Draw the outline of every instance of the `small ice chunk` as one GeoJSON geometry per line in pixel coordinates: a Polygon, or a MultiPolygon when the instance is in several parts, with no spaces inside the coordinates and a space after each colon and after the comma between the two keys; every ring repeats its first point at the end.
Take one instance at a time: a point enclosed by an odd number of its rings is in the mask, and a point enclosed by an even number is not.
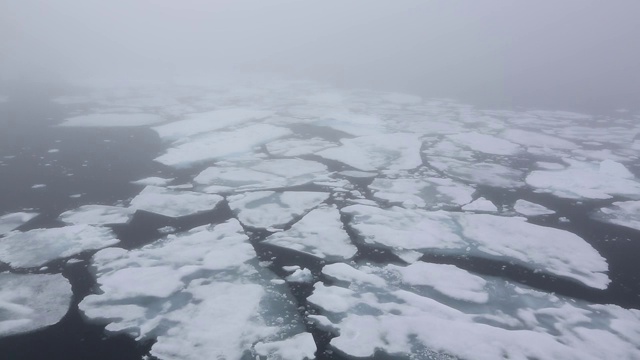
{"type": "Polygon", "coordinates": [[[281,227],[292,221],[318,205],[328,199],[330,193],[314,192],[294,192],[290,191],[277,193],[272,191],[256,191],[230,196],[227,198],[230,208],[238,215],[238,219],[246,226],[258,228],[281,227]]]}
{"type": "Polygon", "coordinates": [[[178,217],[190,215],[212,210],[224,199],[221,196],[213,194],[205,194],[188,191],[178,191],[152,186],[147,186],[134,198],[130,201],[130,209],[147,211],[169,217],[178,217]]]}
{"type": "Polygon", "coordinates": [[[351,258],[357,252],[357,248],[353,245],[340,220],[340,214],[335,206],[322,206],[310,212],[288,230],[273,234],[266,238],[263,242],[273,245],[309,254],[322,259],[330,260],[343,260],[351,258]]]}
{"type": "Polygon", "coordinates": [[[555,213],[555,211],[549,209],[541,205],[535,203],[520,199],[515,202],[514,209],[515,211],[523,215],[528,216],[550,215],[555,213]]]}
{"type": "Polygon", "coordinates": [[[336,160],[363,171],[373,171],[383,169],[397,170],[412,169],[422,165],[422,160],[420,154],[420,148],[422,144],[418,135],[407,133],[396,133],[392,134],[381,134],[341,140],[342,146],[328,149],[321,151],[316,154],[324,158],[332,160],[336,160]]]}
{"type": "Polygon", "coordinates": [[[382,287],[386,285],[385,280],[378,276],[373,274],[368,274],[357,270],[345,263],[336,263],[324,266],[322,270],[323,274],[331,278],[341,281],[346,281],[350,283],[354,282],[359,283],[368,283],[378,287],[382,287]]]}
{"type": "Polygon", "coordinates": [[[498,210],[494,203],[488,200],[483,197],[481,197],[464,206],[462,206],[462,210],[467,211],[490,212],[497,212],[498,210]]]}
{"type": "Polygon", "coordinates": [[[309,268],[305,268],[303,269],[298,269],[296,270],[291,274],[286,277],[287,282],[302,283],[308,283],[312,281],[313,281],[313,276],[309,268]]]}
{"type": "Polygon", "coordinates": [[[82,224],[95,225],[118,224],[123,224],[128,222],[131,218],[133,216],[134,210],[127,208],[114,206],[96,205],[84,205],[76,209],[65,211],[59,217],[60,220],[68,224],[82,224]]]}
{"type": "Polygon", "coordinates": [[[170,178],[150,177],[146,177],[148,178],[139,179],[141,180],[132,181],[133,184],[149,186],[167,186],[170,182],[174,180],[174,178],[170,178]]]}
{"type": "Polygon", "coordinates": [[[70,282],[59,274],[15,274],[14,273],[0,273],[0,329],[0,337],[38,330],[57,323],[61,320],[68,310],[71,303],[72,294],[70,282]]]}
{"type": "Polygon", "coordinates": [[[91,114],[72,117],[67,119],[57,126],[70,127],[130,127],[150,125],[156,123],[164,121],[164,119],[156,114],[136,113],[113,113],[111,114],[91,114]]]}
{"type": "Polygon", "coordinates": [[[35,184],[30,187],[33,189],[39,189],[44,188],[48,185],[44,184],[35,184]]]}
{"type": "Polygon", "coordinates": [[[14,213],[11,213],[0,216],[0,236],[1,236],[21,226],[29,221],[38,215],[37,213],[23,212],[18,212],[14,213]]]}
{"type": "Polygon", "coordinates": [[[611,206],[602,208],[593,213],[591,216],[594,219],[602,222],[609,223],[626,227],[633,229],[640,230],[640,201],[626,201],[624,202],[614,202],[611,206]]]}
{"type": "Polygon", "coordinates": [[[51,149],[46,152],[50,153],[57,153],[61,150],[57,149],[51,149]]]}

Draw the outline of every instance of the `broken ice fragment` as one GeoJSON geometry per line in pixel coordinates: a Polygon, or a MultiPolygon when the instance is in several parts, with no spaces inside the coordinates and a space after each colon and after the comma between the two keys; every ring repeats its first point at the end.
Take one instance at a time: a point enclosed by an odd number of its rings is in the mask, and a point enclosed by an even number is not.
{"type": "Polygon", "coordinates": [[[171,190],[154,186],[147,186],[134,198],[130,201],[130,209],[137,210],[142,210],[170,217],[180,217],[212,210],[224,199],[221,196],[213,194],[205,194],[188,191],[171,190]]]}

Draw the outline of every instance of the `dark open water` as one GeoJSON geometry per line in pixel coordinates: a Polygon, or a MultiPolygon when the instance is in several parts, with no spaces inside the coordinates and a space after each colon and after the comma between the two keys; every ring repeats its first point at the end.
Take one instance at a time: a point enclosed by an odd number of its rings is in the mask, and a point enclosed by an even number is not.
{"type": "MultiPolygon", "coordinates": [[[[49,102],[50,92],[31,88],[11,93],[11,101],[0,105],[0,160],[6,164],[0,167],[0,214],[33,207],[41,215],[21,229],[60,226],[56,219],[61,212],[86,204],[111,204],[134,197],[143,187],[129,183],[134,180],[155,175],[162,169],[163,175],[170,175],[171,170],[152,161],[164,148],[156,134],[145,128],[64,128],[51,126],[67,116],[61,107],[49,102]],[[33,184],[46,184],[45,188],[31,189],[33,184]],[[58,153],[48,153],[48,149],[59,149],[58,153]],[[69,196],[82,193],[77,199],[69,196]]],[[[431,262],[448,263],[480,273],[506,277],[548,291],[597,303],[613,303],[628,308],[640,308],[640,235],[637,231],[591,221],[588,217],[589,212],[600,205],[598,201],[577,202],[559,199],[550,195],[534,193],[525,189],[515,192],[481,187],[482,195],[497,204],[511,203],[520,198],[535,202],[557,210],[556,215],[530,220],[541,225],[561,228],[575,233],[589,242],[608,260],[610,267],[609,275],[613,282],[606,291],[588,289],[573,282],[539,274],[518,266],[465,257],[429,255],[422,258],[431,262]],[[567,217],[571,222],[559,222],[558,217],[567,217]]],[[[85,323],[77,309],[77,303],[90,292],[95,284],[87,269],[90,252],[81,256],[84,262],[67,265],[62,261],[52,262],[47,270],[33,272],[60,272],[72,282],[74,296],[70,310],[60,323],[40,331],[0,339],[0,358],[8,360],[127,360],[142,359],[153,343],[138,343],[124,335],[106,336],[102,326],[85,323]]],[[[155,230],[168,224],[182,230],[203,224],[221,222],[231,217],[229,207],[223,206],[211,212],[175,220],[147,213],[137,213],[131,223],[115,228],[123,247],[133,248],[150,242],[162,236],[155,230]]],[[[260,257],[265,260],[276,257],[271,270],[284,277],[280,266],[303,262],[317,275],[323,264],[312,257],[258,243],[269,233],[257,232],[252,235],[252,241],[260,257]]],[[[360,247],[356,260],[387,262],[399,260],[386,251],[373,251],[360,247]]],[[[330,336],[310,327],[319,346],[318,359],[342,359],[340,355],[326,351],[330,336]]],[[[293,284],[291,288],[293,294],[308,311],[315,311],[303,302],[312,289],[311,285],[293,284]]],[[[191,169],[171,175],[186,178],[200,169],[191,169]]],[[[339,165],[322,161],[333,168],[339,165]]],[[[9,270],[6,266],[0,265],[0,271],[9,270]]],[[[377,359],[388,358],[380,353],[377,359]]]]}

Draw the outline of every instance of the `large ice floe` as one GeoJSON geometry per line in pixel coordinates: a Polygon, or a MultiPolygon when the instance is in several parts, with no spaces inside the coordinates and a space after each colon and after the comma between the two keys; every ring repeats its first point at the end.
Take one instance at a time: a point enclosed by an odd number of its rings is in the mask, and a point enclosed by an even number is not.
{"type": "Polygon", "coordinates": [[[23,232],[13,232],[4,238],[0,238],[0,261],[17,268],[25,268],[41,266],[48,262],[56,259],[70,257],[85,251],[99,249],[113,245],[119,242],[111,230],[107,228],[88,225],[73,225],[58,228],[36,229],[23,232]]]}
{"type": "Polygon", "coordinates": [[[221,224],[199,227],[178,235],[172,235],[136,250],[106,249],[94,254],[92,266],[99,288],[97,294],[88,296],[79,304],[79,308],[89,320],[107,324],[106,331],[128,334],[139,339],[157,338],[150,353],[161,359],[239,359],[249,354],[269,354],[273,358],[312,357],[316,347],[304,333],[304,328],[285,285],[272,282],[274,275],[258,265],[255,252],[237,220],[233,219],[221,224]]]}
{"type": "Polygon", "coordinates": [[[131,200],[130,205],[130,210],[142,210],[158,214],[169,217],[180,217],[213,210],[223,199],[221,196],[213,194],[204,194],[195,192],[174,190],[153,186],[146,186],[143,191],[131,200]]]}
{"type": "Polygon", "coordinates": [[[476,190],[472,187],[459,183],[447,178],[423,177],[425,178],[397,178],[393,179],[377,178],[369,185],[374,197],[392,203],[399,203],[406,207],[428,207],[457,206],[463,205],[472,201],[472,195],[476,190]]]}
{"type": "Polygon", "coordinates": [[[622,202],[614,202],[610,207],[603,207],[591,214],[592,218],[599,221],[613,224],[637,230],[640,230],[640,201],[624,201],[622,202]]]}
{"type": "Polygon", "coordinates": [[[27,212],[17,212],[15,213],[11,213],[0,216],[0,236],[1,236],[23,225],[38,215],[37,213],[27,212]]]}
{"type": "Polygon", "coordinates": [[[132,217],[135,210],[128,208],[114,206],[100,205],[83,205],[76,209],[66,211],[59,215],[60,220],[68,224],[78,224],[99,225],[120,224],[127,223],[132,217]]]}
{"type": "Polygon", "coordinates": [[[499,216],[484,214],[473,214],[438,211],[432,212],[416,209],[406,209],[398,207],[383,209],[371,206],[353,205],[342,209],[342,212],[353,217],[350,223],[365,244],[382,247],[401,252],[408,250],[418,251],[426,253],[463,254],[508,262],[513,262],[525,267],[578,281],[586,285],[600,289],[606,288],[610,281],[606,274],[608,267],[606,260],[588,243],[576,235],[567,231],[527,223],[524,218],[499,216]]]}
{"type": "Polygon", "coordinates": [[[354,268],[345,264],[331,264],[324,267],[323,274],[337,283],[330,286],[317,282],[308,301],[319,308],[321,314],[308,316],[319,326],[336,335],[329,343],[341,353],[358,358],[373,356],[378,351],[405,358],[420,359],[453,358],[486,360],[503,359],[576,360],[594,359],[637,359],[640,354],[640,311],[624,309],[614,305],[596,305],[539,291],[505,280],[471,273],[451,265],[431,264],[419,262],[407,266],[387,265],[383,266],[363,264],[354,268]]]}
{"type": "Polygon", "coordinates": [[[72,296],[71,285],[61,274],[15,274],[14,273],[0,273],[0,323],[0,337],[38,330],[59,322],[67,312],[70,305],[72,296]]]}

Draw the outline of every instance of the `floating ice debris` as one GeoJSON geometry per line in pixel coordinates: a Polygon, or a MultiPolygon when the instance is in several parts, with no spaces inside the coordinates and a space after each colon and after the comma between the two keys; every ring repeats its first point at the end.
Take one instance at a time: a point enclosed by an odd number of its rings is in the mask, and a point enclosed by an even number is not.
{"type": "Polygon", "coordinates": [[[66,313],[70,305],[72,296],[71,285],[61,274],[22,274],[0,273],[0,337],[38,330],[59,322],[66,313]]]}
{"type": "Polygon", "coordinates": [[[298,360],[315,359],[316,345],[312,334],[308,333],[302,333],[285,340],[266,343],[260,342],[255,345],[256,354],[267,357],[267,359],[298,360]]]}
{"type": "Polygon", "coordinates": [[[596,220],[603,222],[622,226],[637,230],[640,230],[640,201],[627,201],[623,202],[615,202],[610,206],[601,208],[592,214],[591,217],[596,220]]]}
{"type": "Polygon", "coordinates": [[[497,212],[498,210],[494,203],[488,200],[483,197],[481,197],[464,206],[462,206],[462,210],[467,211],[492,212],[497,212]]]}
{"type": "Polygon", "coordinates": [[[292,221],[318,205],[328,199],[330,193],[314,192],[281,192],[277,193],[272,191],[256,191],[230,196],[227,198],[230,208],[238,215],[238,219],[246,226],[257,228],[281,227],[292,221]]]}
{"type": "Polygon", "coordinates": [[[515,202],[514,209],[517,212],[523,215],[528,216],[550,215],[555,213],[555,211],[549,209],[541,205],[524,200],[520,199],[515,202]]]}
{"type": "Polygon", "coordinates": [[[517,129],[509,129],[502,132],[502,137],[514,143],[529,147],[538,147],[554,149],[569,150],[579,148],[576,144],[570,141],[556,137],[537,132],[528,131],[517,129]]]}
{"type": "Polygon", "coordinates": [[[23,212],[18,212],[14,213],[11,213],[0,216],[0,236],[1,236],[21,226],[29,221],[38,215],[37,213],[23,212]]]}
{"type": "Polygon", "coordinates": [[[339,286],[327,286],[319,282],[314,285],[314,292],[307,300],[321,309],[321,314],[308,317],[322,328],[337,335],[330,342],[331,346],[347,356],[369,357],[380,351],[390,355],[423,359],[453,356],[457,358],[486,360],[505,359],[573,360],[634,359],[640,356],[640,311],[624,309],[614,305],[596,305],[535,290],[502,279],[474,274],[450,265],[416,263],[405,267],[389,265],[383,267],[369,266],[341,270],[344,277],[380,279],[375,281],[352,281],[348,288],[339,286]]]}
{"type": "Polygon", "coordinates": [[[462,133],[446,136],[450,139],[457,143],[473,150],[489,154],[500,155],[514,155],[521,151],[521,147],[520,146],[509,141],[485,134],[474,132],[470,132],[468,133],[462,133]]]}
{"type": "Polygon", "coordinates": [[[524,173],[519,170],[509,168],[498,164],[483,162],[472,162],[462,161],[450,158],[440,157],[429,157],[429,164],[435,168],[449,175],[471,183],[503,188],[515,188],[523,186],[524,173]]]}
{"type": "Polygon", "coordinates": [[[211,167],[204,170],[193,180],[197,183],[210,186],[205,191],[209,192],[269,189],[296,186],[306,184],[316,180],[329,180],[327,167],[319,162],[297,159],[275,159],[256,162],[242,163],[211,167]]]}
{"type": "Polygon", "coordinates": [[[93,114],[77,116],[66,119],[63,123],[62,123],[57,126],[70,127],[128,127],[143,126],[165,121],[163,118],[155,114],[137,113],[114,113],[110,114],[93,114]]]}
{"type": "Polygon", "coordinates": [[[318,138],[314,138],[310,139],[282,139],[266,144],[266,149],[270,154],[275,156],[292,157],[309,154],[313,154],[317,152],[328,148],[337,146],[337,144],[318,138]]]}
{"type": "Polygon", "coordinates": [[[152,177],[148,177],[143,179],[132,181],[133,184],[149,186],[159,186],[159,187],[168,185],[172,180],[173,182],[174,178],[168,178],[152,177]]]}
{"type": "Polygon", "coordinates": [[[36,229],[25,232],[18,232],[10,233],[7,237],[0,239],[0,261],[8,264],[13,267],[19,267],[24,268],[41,266],[52,260],[73,256],[87,250],[96,250],[119,243],[110,229],[86,225],[73,225],[59,228],[36,229]]]}
{"type": "Polygon", "coordinates": [[[341,209],[343,213],[353,216],[350,226],[362,237],[364,242],[371,245],[384,247],[396,251],[414,250],[426,253],[463,254],[497,260],[512,262],[528,268],[575,280],[591,287],[605,289],[610,281],[605,273],[608,269],[607,262],[594,248],[581,238],[574,234],[566,231],[527,223],[524,218],[505,217],[483,214],[454,213],[441,211],[429,212],[417,209],[407,209],[396,207],[385,209],[360,205],[353,205],[341,209]]]}
{"type": "Polygon", "coordinates": [[[312,281],[313,280],[313,276],[310,270],[306,268],[304,269],[299,269],[295,270],[292,274],[286,277],[286,281],[290,282],[301,283],[307,283],[312,281]]]}
{"type": "Polygon", "coordinates": [[[353,257],[358,249],[353,245],[340,220],[340,214],[335,206],[322,206],[310,212],[288,230],[282,232],[278,232],[267,237],[264,242],[272,245],[289,249],[308,254],[328,261],[343,260],[353,257]]]}
{"type": "Polygon", "coordinates": [[[378,178],[373,181],[369,186],[374,197],[394,203],[400,203],[406,207],[439,207],[445,205],[459,206],[470,202],[475,189],[469,186],[457,183],[450,179],[429,177],[418,179],[406,178],[388,179],[378,178]]]}
{"type": "Polygon", "coordinates": [[[266,124],[252,125],[232,131],[216,132],[201,135],[190,139],[186,142],[180,143],[175,146],[168,149],[166,153],[155,159],[157,161],[165,165],[177,167],[186,167],[193,164],[251,153],[255,147],[287,135],[292,134],[289,129],[266,124]]]}
{"type": "MultiPolygon", "coordinates": [[[[202,226],[181,234],[172,235],[136,250],[106,249],[95,254],[91,262],[100,290],[99,294],[87,296],[78,306],[90,321],[106,323],[106,331],[129,334],[139,340],[157,339],[149,352],[160,359],[179,359],[192,360],[210,358],[239,359],[251,354],[253,344],[286,341],[304,330],[287,289],[286,285],[270,282],[277,278],[267,270],[258,266],[255,252],[237,220],[233,219],[215,226],[202,226]]],[[[291,347],[274,345],[283,351],[291,347]]],[[[274,348],[268,346],[261,351],[274,348]]]]}
{"type": "Polygon", "coordinates": [[[170,217],[180,217],[212,210],[224,199],[221,196],[213,194],[205,194],[188,191],[181,191],[173,190],[152,186],[147,186],[134,198],[130,201],[130,208],[136,210],[142,210],[170,217]]]}
{"type": "Polygon", "coordinates": [[[35,184],[30,187],[33,189],[39,189],[44,188],[48,185],[44,184],[35,184]]]}
{"type": "Polygon", "coordinates": [[[271,111],[235,108],[224,109],[201,113],[190,114],[186,116],[186,119],[158,126],[153,128],[158,134],[162,140],[169,141],[178,140],[185,137],[189,137],[245,123],[252,120],[262,119],[272,115],[271,111]]]}
{"type": "Polygon", "coordinates": [[[631,172],[622,164],[609,160],[601,161],[599,165],[568,159],[564,160],[570,164],[569,168],[562,170],[532,171],[526,179],[527,184],[542,191],[551,193],[558,197],[574,199],[588,198],[593,199],[607,199],[615,195],[625,196],[634,199],[640,199],[640,184],[631,172]]]}
{"type": "Polygon", "coordinates": [[[116,206],[94,205],[84,205],[76,209],[63,212],[60,216],[60,220],[68,224],[82,224],[95,225],[118,224],[123,224],[128,222],[132,217],[135,210],[116,206]]]}
{"type": "Polygon", "coordinates": [[[61,150],[57,149],[51,149],[46,152],[50,153],[57,153],[61,150]]]}
{"type": "Polygon", "coordinates": [[[360,170],[367,171],[372,171],[380,169],[401,170],[408,169],[412,169],[422,165],[422,160],[420,154],[420,148],[422,144],[419,135],[407,133],[396,133],[392,134],[385,134],[366,136],[350,139],[341,139],[342,146],[328,149],[318,152],[317,155],[327,159],[336,160],[360,170]]]}

